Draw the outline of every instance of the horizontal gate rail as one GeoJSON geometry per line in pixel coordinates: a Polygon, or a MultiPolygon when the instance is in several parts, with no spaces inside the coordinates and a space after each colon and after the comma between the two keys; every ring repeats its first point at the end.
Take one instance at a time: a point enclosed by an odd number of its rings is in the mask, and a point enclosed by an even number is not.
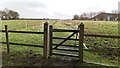
{"type": "MultiPolygon", "coordinates": [[[[40,45],[28,44],[16,43],[10,42],[8,43],[14,45],[27,46],[35,47],[39,47],[43,48],[44,47],[40,45]]],[[[5,42],[0,42],[0,43],[4,44],[8,44],[5,42]]]]}
{"type": "Polygon", "coordinates": [[[79,50],[75,50],[65,49],[60,49],[56,48],[58,49],[52,49],[55,50],[66,51],[78,52],[79,52],[79,50]]]}
{"type": "Polygon", "coordinates": [[[54,39],[61,39],[73,40],[79,41],[79,39],[69,38],[67,39],[67,38],[55,37],[51,37],[54,39]]]}
{"type": "Polygon", "coordinates": [[[54,29],[51,31],[56,32],[79,32],[79,30],[73,30],[61,29],[54,29]]]}
{"type": "Polygon", "coordinates": [[[61,53],[57,54],[59,53],[52,53],[53,55],[64,56],[74,57],[78,57],[76,58],[80,57],[77,55],[65,54],[61,54],[63,53],[59,54],[61,53]]]}
{"type": "MultiPolygon", "coordinates": [[[[20,31],[8,30],[8,32],[15,33],[22,33],[35,34],[44,34],[44,32],[37,32],[25,31],[20,31]]],[[[0,30],[0,32],[5,32],[5,30],[0,30]]]]}
{"type": "MultiPolygon", "coordinates": [[[[63,44],[59,46],[71,47],[75,47],[78,48],[80,46],[73,45],[69,45],[63,44]]],[[[54,45],[59,45],[57,44],[51,44],[54,45]]]]}

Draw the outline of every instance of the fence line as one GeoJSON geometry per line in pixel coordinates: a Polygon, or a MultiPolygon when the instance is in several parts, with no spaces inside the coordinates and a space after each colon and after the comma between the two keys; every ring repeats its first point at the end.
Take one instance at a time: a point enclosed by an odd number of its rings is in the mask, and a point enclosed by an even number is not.
{"type": "Polygon", "coordinates": [[[44,34],[44,32],[37,32],[25,31],[20,31],[8,30],[8,28],[6,24],[5,26],[5,30],[0,30],[0,32],[4,32],[6,36],[5,35],[6,41],[7,42],[0,42],[0,43],[5,44],[6,44],[7,48],[7,53],[9,54],[10,51],[9,44],[15,45],[28,46],[35,47],[39,47],[43,48],[43,46],[32,44],[25,44],[21,43],[9,42],[9,33],[21,33],[26,34],[24,33],[29,34],[44,34]]]}
{"type": "Polygon", "coordinates": [[[84,36],[94,37],[98,37],[109,38],[115,38],[120,39],[120,36],[112,35],[104,35],[92,34],[84,34],[84,36]]]}
{"type": "MultiPolygon", "coordinates": [[[[89,37],[97,37],[110,38],[118,38],[119,39],[120,38],[119,34],[118,36],[116,35],[106,35],[94,34],[84,34],[84,36],[89,37]]],[[[44,32],[37,32],[25,31],[20,31],[8,30],[8,32],[13,33],[20,33],[33,34],[44,34],[44,32]]],[[[59,37],[53,37],[53,39],[67,39],[65,38],[61,37],[63,38],[59,37]]],[[[75,39],[70,38],[70,39],[67,40],[77,40],[79,39],[75,39]]],[[[0,32],[5,32],[5,30],[0,30],[0,32]]],[[[60,31],[63,32],[65,31],[60,31]]],[[[57,32],[56,30],[55,32],[57,32]]],[[[71,30],[70,32],[72,32],[71,30]]],[[[73,31],[74,31],[74,30],[73,29],[73,31]]]]}
{"type": "MultiPolygon", "coordinates": [[[[25,31],[20,31],[8,30],[8,32],[13,33],[21,33],[34,34],[44,34],[44,32],[37,32],[25,31]]],[[[0,32],[5,32],[5,30],[0,30],[0,32]]]]}
{"type": "MultiPolygon", "coordinates": [[[[78,57],[80,62],[82,63],[83,61],[83,50],[86,50],[84,49],[83,48],[83,44],[84,36],[87,37],[96,37],[109,38],[113,38],[120,39],[120,36],[110,35],[105,35],[89,34],[85,34],[84,31],[84,24],[81,23],[79,26],[79,29],[78,30],[74,30],[60,29],[53,29],[51,24],[49,27],[49,25],[46,21],[46,23],[44,23],[44,32],[38,32],[24,31],[20,31],[8,30],[7,25],[5,25],[5,30],[0,30],[0,32],[5,32],[5,34],[6,42],[0,42],[1,43],[6,44],[7,48],[7,53],[11,52],[8,50],[10,50],[9,48],[9,44],[16,45],[26,46],[39,47],[43,48],[43,55],[44,59],[48,59],[50,57],[48,56],[54,55],[69,56],[74,57],[78,57]],[[44,36],[44,40],[43,38],[44,42],[42,47],[42,45],[27,44],[19,43],[9,42],[9,32],[12,33],[21,33],[26,34],[24,33],[29,34],[43,34],[44,36]],[[53,47],[52,49],[53,44],[55,47],[54,49],[59,50],[68,51],[79,52],[79,55],[78,56],[74,55],[61,54],[53,53],[52,52],[53,47]],[[66,38],[60,37],[53,37],[53,32],[73,32],[71,35],[66,38]],[[79,46],[70,45],[62,44],[67,40],[74,40],[79,41],[79,46]],[[61,46],[74,47],[79,48],[79,50],[75,50],[63,49],[58,49],[56,48],[60,45],[61,46]],[[57,44],[52,43],[53,41],[53,39],[61,39],[59,40],[63,39],[63,41],[61,43],[57,44]],[[75,33],[79,33],[79,39],[70,38],[75,34],[77,34],[75,33]]],[[[104,50],[94,50],[90,49],[89,51],[101,52],[104,50]]],[[[104,51],[105,53],[109,53],[109,51],[104,51]]],[[[113,52],[112,52],[110,53],[115,53],[113,52]]]]}

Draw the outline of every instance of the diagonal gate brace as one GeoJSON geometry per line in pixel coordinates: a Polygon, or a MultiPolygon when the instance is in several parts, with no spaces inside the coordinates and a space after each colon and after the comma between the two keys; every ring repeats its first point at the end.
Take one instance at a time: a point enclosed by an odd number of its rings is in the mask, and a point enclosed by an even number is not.
{"type": "Polygon", "coordinates": [[[72,34],[65,39],[55,47],[52,49],[57,49],[58,45],[59,46],[69,39],[71,38],[69,37],[71,37],[75,34],[79,32],[73,32],[72,34]]]}

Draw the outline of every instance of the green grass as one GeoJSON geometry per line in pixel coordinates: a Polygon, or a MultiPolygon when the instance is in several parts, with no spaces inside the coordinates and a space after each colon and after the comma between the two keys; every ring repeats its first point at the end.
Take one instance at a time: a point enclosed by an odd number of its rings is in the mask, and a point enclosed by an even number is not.
{"type": "MultiPolygon", "coordinates": [[[[16,30],[29,31],[42,32],[43,30],[44,23],[47,22],[51,25],[53,25],[53,28],[71,29],[76,29],[75,27],[79,25],[82,22],[84,23],[85,27],[85,33],[92,34],[114,35],[118,35],[118,22],[113,22],[115,21],[110,22],[106,21],[79,21],[80,20],[74,21],[65,21],[57,20],[59,21],[51,20],[4,20],[4,21],[0,21],[1,22],[2,22],[2,29],[4,29],[4,25],[8,25],[8,30],[16,30]]],[[[38,44],[43,45],[43,35],[27,34],[21,34],[9,33],[9,38],[10,42],[22,43],[31,44],[38,44]]],[[[107,44],[108,46],[108,44],[111,45],[106,47],[110,47],[119,48],[120,46],[118,44],[118,39],[101,38],[89,37],[85,37],[85,41],[84,41],[87,47],[94,47],[94,44],[101,45],[103,46],[107,44]]],[[[97,54],[93,54],[93,53],[87,51],[87,53],[85,50],[84,56],[84,60],[91,62],[95,62],[97,63],[111,65],[116,65],[116,66],[118,65],[117,62],[118,64],[117,60],[119,59],[110,60],[112,59],[104,58],[102,57],[97,54]]],[[[32,50],[36,53],[34,54],[42,54],[43,50],[41,48],[27,47],[12,45],[10,45],[10,54],[16,54],[16,52],[23,52],[23,54],[27,51],[32,50]]],[[[55,33],[52,35],[59,37],[66,37],[70,35],[72,33],[67,33],[68,32],[64,33],[55,33]]],[[[9,58],[8,60],[4,58],[3,63],[3,65],[7,65],[9,63],[14,64],[9,58]]],[[[68,41],[64,44],[74,44],[75,41],[68,41]]],[[[4,46],[2,47],[4,54],[6,51],[6,45],[2,45],[4,46]]],[[[5,41],[5,35],[6,34],[2,33],[2,41],[5,41]]],[[[55,40],[52,42],[57,43],[58,43],[62,40],[55,40]]],[[[25,64],[21,64],[19,65],[23,65],[25,64]]],[[[72,37],[75,38],[75,37],[76,36],[72,37]]],[[[5,53],[4,57],[6,55],[5,53]]],[[[17,54],[16,57],[18,57],[17,54]]]]}

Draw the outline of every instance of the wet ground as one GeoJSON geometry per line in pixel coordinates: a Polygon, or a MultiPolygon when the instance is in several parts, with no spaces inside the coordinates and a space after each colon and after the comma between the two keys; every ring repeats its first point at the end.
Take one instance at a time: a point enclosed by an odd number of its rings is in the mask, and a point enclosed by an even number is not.
{"type": "Polygon", "coordinates": [[[30,50],[32,51],[23,52],[25,53],[19,51],[14,53],[7,54],[6,52],[3,52],[2,59],[3,63],[3,67],[1,68],[37,68],[35,67],[40,68],[49,67],[53,67],[57,68],[55,67],[70,68],[118,68],[116,67],[109,67],[101,65],[91,63],[85,62],[81,64],[77,59],[69,58],[71,57],[65,57],[67,56],[61,57],[53,56],[48,59],[49,60],[44,60],[41,54],[34,54],[34,51],[30,50]]]}

